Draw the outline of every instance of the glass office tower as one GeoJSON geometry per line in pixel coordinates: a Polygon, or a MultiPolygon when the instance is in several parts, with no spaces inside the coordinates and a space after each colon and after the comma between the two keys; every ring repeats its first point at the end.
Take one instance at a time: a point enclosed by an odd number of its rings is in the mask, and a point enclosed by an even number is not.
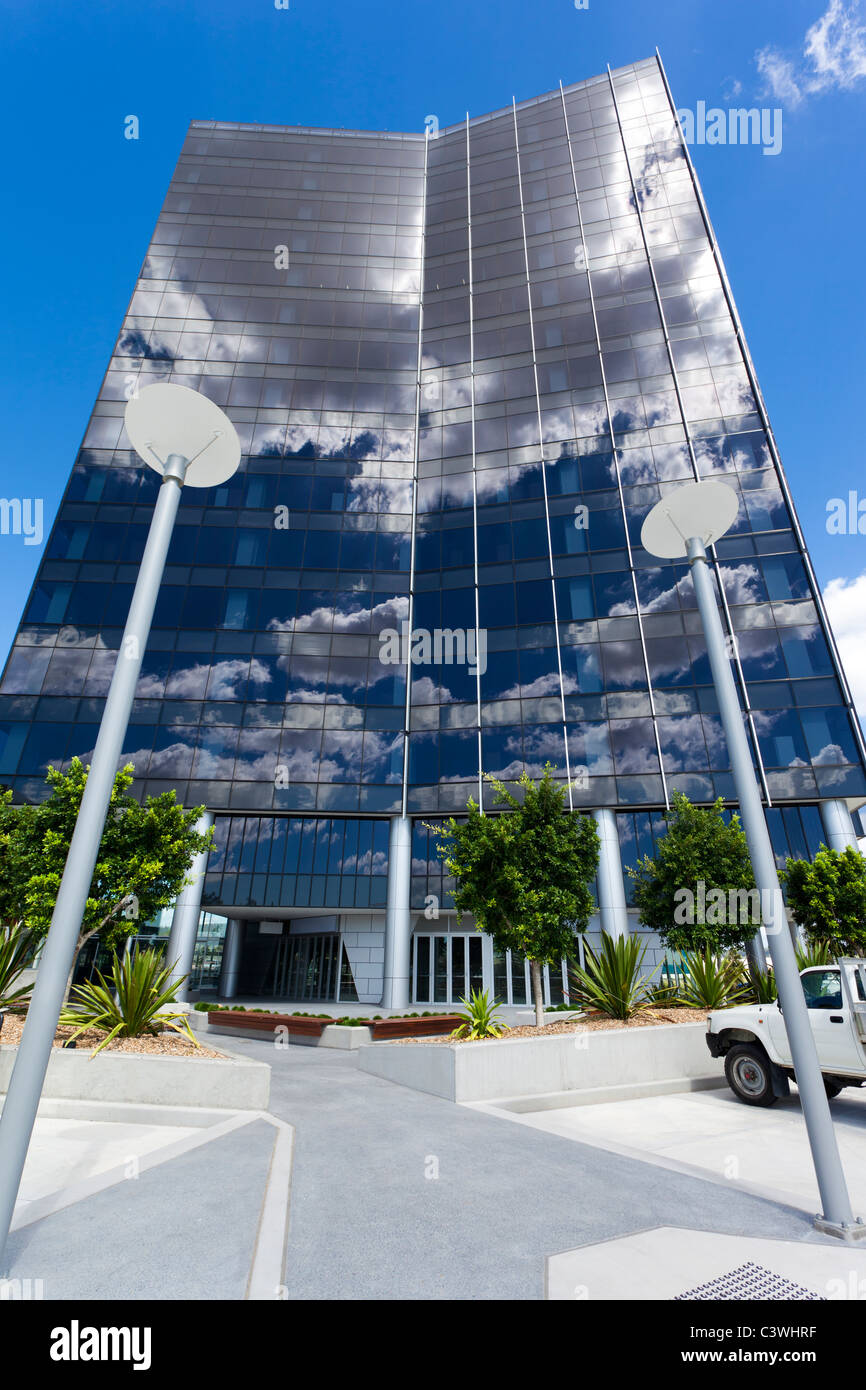
{"type": "MultiPolygon", "coordinates": [[[[169,789],[214,815],[217,844],[199,888],[210,966],[198,984],[247,997],[443,1003],[482,983],[512,1003],[526,999],[526,969],[456,922],[426,823],[489,794],[482,773],[510,780],[554,763],[575,812],[595,814],[603,843],[595,929],[635,930],[623,868],[653,847],[674,789],[702,803],[734,794],[688,567],[651,558],[640,546],[641,522],[662,491],[690,479],[719,475],[740,494],[739,520],[713,553],[722,613],[778,856],[854,841],[849,810],[866,800],[863,743],[703,202],[660,64],[654,58],[445,129],[403,135],[205,122],[192,123],[0,687],[1,775],[20,801],[43,796],[45,768],[91,752],[159,480],[131,452],[121,417],[130,392],[165,379],[200,389],[227,409],[243,440],[242,471],[226,486],[184,494],[125,751],[141,794],[169,789]],[[226,923],[222,967],[214,966],[214,921],[226,923]]],[[[560,998],[563,980],[552,970],[545,986],[560,998]]]]}

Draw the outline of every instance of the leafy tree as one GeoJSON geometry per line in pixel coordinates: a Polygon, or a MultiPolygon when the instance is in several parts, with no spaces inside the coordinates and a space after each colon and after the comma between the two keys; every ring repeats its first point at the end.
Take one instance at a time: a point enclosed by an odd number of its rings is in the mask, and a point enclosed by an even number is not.
{"type": "Polygon", "coordinates": [[[812,861],[787,858],[784,874],[788,903],[795,921],[804,929],[811,944],[827,943],[833,955],[866,955],[866,858],[851,846],[840,852],[822,845],[812,861]]]}
{"type": "Polygon", "coordinates": [[[542,966],[573,953],[575,931],[584,931],[595,906],[589,887],[598,864],[598,836],[594,821],[588,816],[567,811],[564,789],[551,778],[552,766],[547,764],[542,778],[536,785],[525,771],[519,780],[523,795],[519,801],[496,778],[486,777],[497,793],[496,802],[510,807],[508,814],[484,815],[473,800],[468,801],[468,819],[431,827],[439,842],[437,850],[457,882],[454,899],[458,914],[471,913],[479,929],[491,935],[497,947],[523,953],[529,959],[537,1026],[543,1023],[542,966]]]}
{"type": "Polygon", "coordinates": [[[736,814],[724,820],[722,797],[709,808],[695,807],[683,793],[675,793],[672,807],[665,815],[668,831],[659,841],[655,859],[645,855],[629,873],[635,885],[634,898],[642,923],[657,933],[667,947],[680,951],[707,950],[717,953],[730,948],[750,946],[761,924],[760,907],[745,835],[736,814]],[[695,910],[684,911],[686,904],[695,910]]]}
{"type": "MultiPolygon", "coordinates": [[[[202,808],[186,811],[177,804],[173,790],[148,798],[143,805],[127,793],[135,770],[129,764],[116,774],[97,860],[81,925],[76,955],[90,938],[99,932],[108,946],[116,950],[137,928],[137,920],[148,921],[173,902],[184,885],[194,857],[212,844],[212,830],[203,836],[194,829],[202,808]]],[[[89,770],[76,757],[65,774],[50,766],[46,777],[52,794],[38,806],[12,807],[10,792],[3,793],[0,808],[0,922],[13,923],[24,921],[38,939],[47,934],[89,770]]]]}
{"type": "Polygon", "coordinates": [[[29,805],[12,807],[12,790],[6,789],[0,791],[0,923],[9,928],[22,924],[25,913],[24,887],[29,879],[39,868],[38,841],[32,827],[35,808],[29,805]]]}

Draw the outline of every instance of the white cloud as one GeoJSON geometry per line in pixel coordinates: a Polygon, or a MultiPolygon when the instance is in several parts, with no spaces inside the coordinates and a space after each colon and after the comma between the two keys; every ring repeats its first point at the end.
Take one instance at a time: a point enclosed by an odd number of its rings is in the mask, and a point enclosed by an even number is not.
{"type": "Polygon", "coordinates": [[[864,613],[866,609],[866,571],[854,579],[840,578],[831,580],[823,592],[831,626],[839,648],[843,666],[852,690],[853,699],[861,720],[866,712],[866,644],[864,640],[864,613]]]}
{"type": "Polygon", "coordinates": [[[797,105],[803,100],[803,93],[796,77],[793,63],[774,50],[768,48],[759,51],[755,56],[758,69],[765,81],[769,93],[775,98],[786,102],[793,107],[797,105]]]}
{"type": "Polygon", "coordinates": [[[756,63],[771,95],[794,106],[800,104],[806,96],[835,89],[850,90],[866,76],[866,27],[863,22],[861,0],[854,0],[847,6],[843,0],[830,0],[827,10],[806,32],[801,53],[795,59],[770,46],[756,53],[756,63]]]}

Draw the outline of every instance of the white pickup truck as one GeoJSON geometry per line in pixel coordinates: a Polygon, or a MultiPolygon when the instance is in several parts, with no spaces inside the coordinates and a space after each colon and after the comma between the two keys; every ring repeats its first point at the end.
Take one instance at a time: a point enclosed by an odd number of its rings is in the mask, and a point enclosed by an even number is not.
{"type": "MultiPolygon", "coordinates": [[[[841,957],[834,965],[809,967],[800,974],[827,1095],[832,1099],[846,1086],[862,1086],[866,1080],[866,960],[841,957]]],[[[713,1057],[723,1057],[728,1084],[742,1102],[767,1107],[789,1092],[789,1081],[795,1079],[789,1042],[780,1005],[776,1003],[744,1005],[713,1012],[707,1020],[707,1045],[713,1057]]]]}

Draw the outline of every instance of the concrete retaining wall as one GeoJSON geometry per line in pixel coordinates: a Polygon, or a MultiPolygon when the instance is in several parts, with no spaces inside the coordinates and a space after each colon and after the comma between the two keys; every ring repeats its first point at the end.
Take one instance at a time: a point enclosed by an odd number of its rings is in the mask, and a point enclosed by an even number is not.
{"type": "Polygon", "coordinates": [[[694,1084],[719,1082],[720,1064],[711,1058],[705,1044],[705,1023],[654,1026],[449,1045],[376,1043],[360,1048],[359,1063],[362,1069],[403,1085],[459,1102],[481,1102],[566,1092],[613,1091],[628,1087],[631,1094],[654,1093],[661,1089],[691,1089],[694,1084]]]}
{"type": "Polygon", "coordinates": [[[372,1028],[365,1026],[335,1025],[329,1025],[324,1030],[318,1042],[318,1046],[349,1050],[355,1050],[372,1042],[372,1028]]]}
{"type": "MultiPolygon", "coordinates": [[[[267,1064],[239,1058],[217,1059],[106,1052],[94,1057],[84,1051],[53,1049],[42,1094],[44,1098],[251,1110],[266,1110],[269,1098],[270,1068],[267,1064]]],[[[17,1047],[0,1046],[0,1091],[5,1095],[17,1052],[17,1047]]]]}

